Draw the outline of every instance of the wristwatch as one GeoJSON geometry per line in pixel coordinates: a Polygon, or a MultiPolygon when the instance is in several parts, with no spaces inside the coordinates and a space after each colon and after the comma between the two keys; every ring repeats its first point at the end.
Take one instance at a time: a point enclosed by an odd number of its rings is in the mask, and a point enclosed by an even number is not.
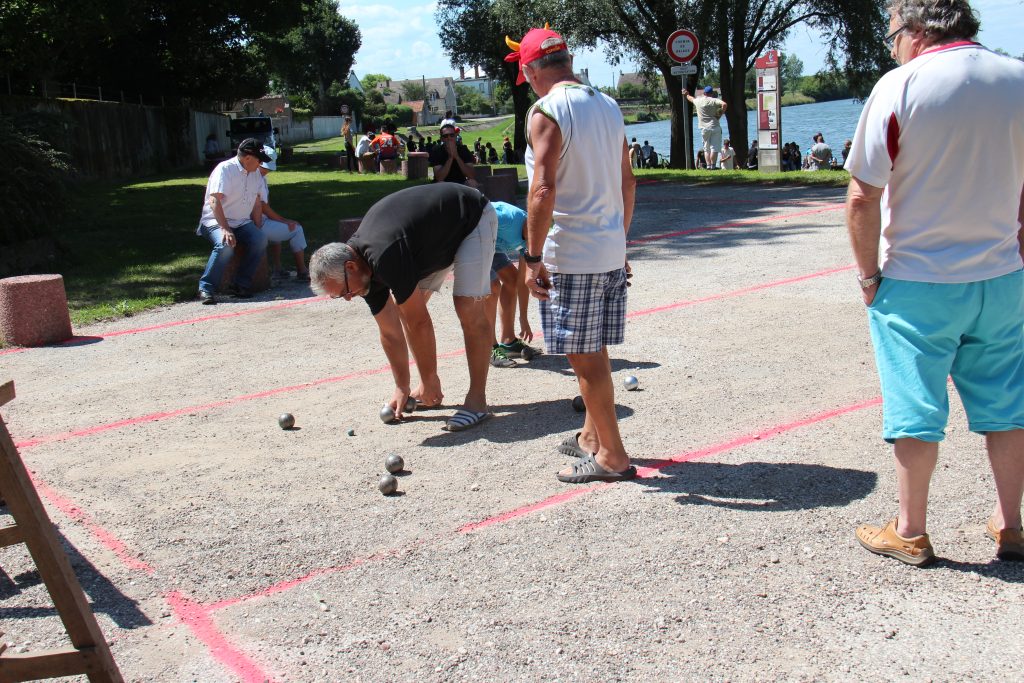
{"type": "Polygon", "coordinates": [[[523,254],[524,261],[529,264],[534,264],[542,262],[542,255],[538,255],[534,256],[529,254],[528,252],[524,251],[523,254]]]}
{"type": "Polygon", "coordinates": [[[858,281],[862,289],[867,289],[873,286],[878,284],[882,279],[882,274],[881,270],[880,270],[870,277],[861,279],[858,275],[858,281]]]}

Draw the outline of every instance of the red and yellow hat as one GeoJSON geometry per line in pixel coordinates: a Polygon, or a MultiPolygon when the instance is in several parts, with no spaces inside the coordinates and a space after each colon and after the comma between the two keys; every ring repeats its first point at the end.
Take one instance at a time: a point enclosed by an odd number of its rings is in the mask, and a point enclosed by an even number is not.
{"type": "Polygon", "coordinates": [[[507,62],[519,62],[519,71],[516,84],[520,85],[526,81],[522,70],[523,64],[528,64],[542,57],[552,53],[568,49],[566,42],[558,33],[552,30],[551,31],[547,23],[544,28],[533,28],[517,43],[507,36],[505,39],[507,46],[514,51],[503,58],[507,62]]]}

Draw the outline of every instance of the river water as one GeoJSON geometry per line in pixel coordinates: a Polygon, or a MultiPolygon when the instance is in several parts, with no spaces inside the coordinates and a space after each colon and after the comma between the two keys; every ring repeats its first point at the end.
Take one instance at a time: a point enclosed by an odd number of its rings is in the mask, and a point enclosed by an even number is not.
{"type": "MultiPolygon", "coordinates": [[[[821,131],[835,156],[840,159],[844,141],[852,138],[864,103],[847,99],[819,103],[781,107],[781,139],[785,142],[795,141],[804,152],[813,144],[811,136],[821,131]]],[[[641,145],[648,139],[660,156],[667,155],[670,148],[670,120],[665,120],[626,126],[626,136],[630,141],[635,136],[641,145]]],[[[748,113],[748,145],[756,136],[755,117],[757,112],[751,109],[748,113]]],[[[724,137],[729,137],[727,120],[724,115],[721,119],[724,137]]],[[[700,147],[700,134],[695,125],[695,153],[700,147]]]]}

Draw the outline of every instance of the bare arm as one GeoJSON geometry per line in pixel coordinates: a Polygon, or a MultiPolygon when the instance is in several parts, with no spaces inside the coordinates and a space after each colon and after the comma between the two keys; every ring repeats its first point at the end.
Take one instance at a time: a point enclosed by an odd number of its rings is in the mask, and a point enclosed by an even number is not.
{"type": "Polygon", "coordinates": [[[294,230],[295,226],[298,222],[285,218],[279,214],[266,202],[260,202],[262,214],[266,215],[271,219],[288,225],[290,230],[294,230]]]}
{"type": "MultiPolygon", "coordinates": [[[[881,215],[880,202],[884,188],[876,187],[863,182],[855,177],[851,177],[846,204],[847,227],[858,271],[861,278],[870,278],[879,271],[879,244],[881,228],[881,215]]],[[[877,291],[877,285],[863,290],[865,304],[870,305],[877,291]]]]}
{"type": "MultiPolygon", "coordinates": [[[[534,172],[527,199],[527,217],[526,234],[527,250],[530,255],[538,255],[542,253],[547,234],[552,222],[555,202],[556,178],[562,139],[560,128],[555,122],[537,110],[530,121],[531,139],[534,156],[534,172]]],[[[527,285],[535,297],[543,299],[548,298],[547,290],[550,286],[547,271],[542,262],[528,265],[527,285]]]]}
{"type": "Polygon", "coordinates": [[[1019,205],[1018,220],[1020,227],[1018,234],[1019,249],[1023,262],[1024,260],[1024,186],[1022,189],[1019,205]]]}
{"type": "Polygon", "coordinates": [[[681,91],[686,98],[690,103],[695,103],[695,98],[691,95],[690,94],[687,89],[683,88],[682,91],[681,91]]]}
{"type": "Polygon", "coordinates": [[[219,226],[223,232],[223,239],[224,243],[233,248],[236,243],[236,239],[232,229],[228,224],[223,208],[222,204],[224,197],[223,193],[214,193],[210,195],[209,201],[215,218],[219,226]]]}
{"type": "Polygon", "coordinates": [[[634,210],[636,185],[636,180],[632,170],[632,166],[630,162],[629,149],[624,140],[623,143],[623,152],[620,166],[622,178],[621,185],[624,213],[624,229],[627,236],[629,231],[634,210]]]}

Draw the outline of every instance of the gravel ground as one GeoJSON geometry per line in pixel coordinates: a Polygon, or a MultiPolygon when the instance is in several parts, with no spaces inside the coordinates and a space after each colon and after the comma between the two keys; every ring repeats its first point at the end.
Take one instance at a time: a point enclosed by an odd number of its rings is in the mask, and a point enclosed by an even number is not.
{"type": "MultiPolygon", "coordinates": [[[[471,432],[451,435],[438,429],[451,410],[422,411],[401,425],[383,425],[376,416],[392,387],[372,320],[364,305],[309,299],[309,290],[292,282],[255,300],[205,307],[193,302],[78,331],[82,344],[0,355],[0,378],[14,378],[19,398],[3,408],[4,419],[34,474],[127,681],[336,681],[1023,680],[1024,566],[997,562],[982,529],[994,498],[982,440],[969,432],[957,401],[933,487],[932,538],[942,562],[918,571],[861,550],[852,533],[857,523],[882,521],[895,512],[895,481],[889,448],[880,440],[879,388],[841,216],[842,191],[824,188],[739,188],[652,184],[640,187],[630,255],[634,270],[626,344],[612,349],[615,379],[637,375],[641,390],[616,392],[623,438],[647,477],[615,486],[575,487],[559,484],[552,475],[567,461],[553,447],[582,423],[569,401],[578,392],[564,357],[543,356],[515,368],[492,370],[488,393],[497,417],[471,432]],[[399,496],[382,498],[374,486],[391,451],[407,460],[399,496]],[[295,413],[298,429],[281,431],[275,417],[295,413]]],[[[12,546],[0,552],[0,629],[16,652],[62,645],[64,633],[24,549],[12,546]]],[[[447,404],[456,404],[468,385],[461,337],[449,296],[444,292],[431,302],[447,404]]]]}

